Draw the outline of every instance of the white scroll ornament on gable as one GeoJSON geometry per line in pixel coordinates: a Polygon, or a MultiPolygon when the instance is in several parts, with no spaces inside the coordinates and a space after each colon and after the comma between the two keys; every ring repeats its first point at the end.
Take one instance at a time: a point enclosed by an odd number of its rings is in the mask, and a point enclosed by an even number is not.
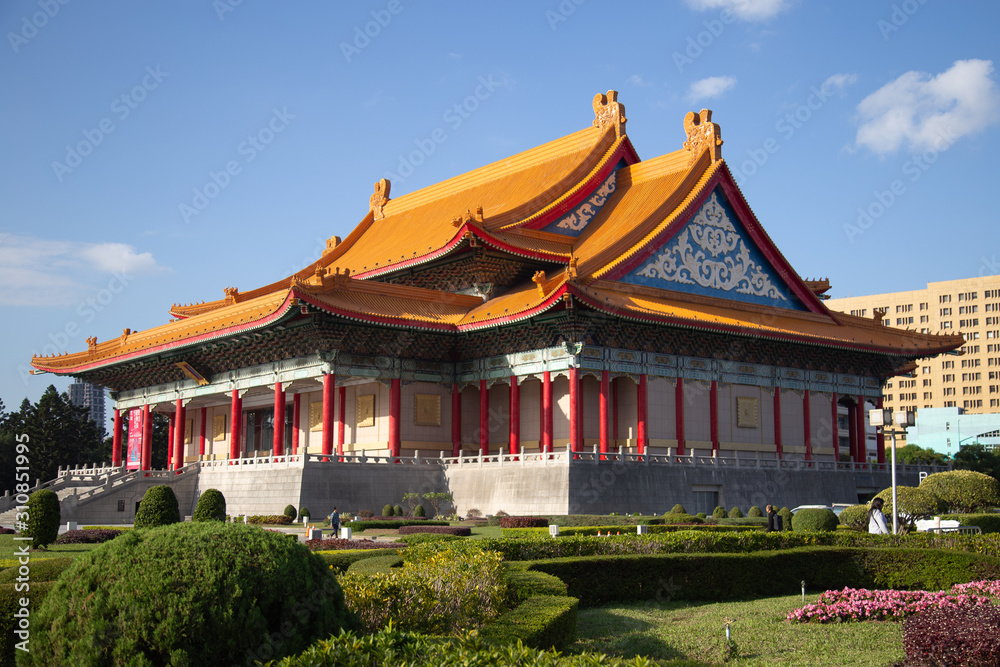
{"type": "Polygon", "coordinates": [[[560,219],[556,225],[557,228],[566,229],[576,232],[584,229],[589,222],[601,209],[610,195],[615,191],[616,183],[616,172],[613,171],[596,191],[596,192],[578,206],[574,211],[560,219]]]}
{"type": "Polygon", "coordinates": [[[786,296],[774,285],[762,266],[753,261],[746,245],[717,199],[717,194],[713,193],[697,214],[678,236],[676,241],[638,271],[639,276],[686,284],[696,284],[702,287],[736,292],[759,297],[787,300],[786,296]]]}

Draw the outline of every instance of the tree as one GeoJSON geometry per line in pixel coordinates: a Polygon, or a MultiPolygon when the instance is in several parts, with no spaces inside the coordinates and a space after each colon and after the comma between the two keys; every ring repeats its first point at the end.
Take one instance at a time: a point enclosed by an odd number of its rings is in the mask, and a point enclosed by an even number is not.
{"type": "Polygon", "coordinates": [[[442,503],[446,503],[445,507],[454,503],[454,500],[452,494],[441,492],[433,492],[431,493],[424,493],[423,498],[429,502],[433,508],[435,517],[440,514],[440,507],[442,503]]]}
{"type": "Polygon", "coordinates": [[[953,457],[954,467],[961,470],[969,470],[989,475],[1000,480],[1000,459],[994,451],[988,450],[981,444],[969,444],[961,447],[953,457]]]}
{"type": "Polygon", "coordinates": [[[962,513],[970,513],[984,510],[1000,505],[1000,483],[993,477],[983,473],[967,470],[955,470],[953,471],[931,474],[921,481],[919,488],[934,494],[943,500],[951,511],[962,513]]]}
{"type": "Polygon", "coordinates": [[[948,456],[928,448],[922,448],[914,444],[909,444],[896,449],[897,463],[910,464],[945,465],[948,460],[948,456]]]}
{"type": "Polygon", "coordinates": [[[414,508],[420,503],[421,497],[419,493],[405,493],[402,499],[407,508],[407,515],[412,516],[414,508]]]}
{"type": "MultiPolygon", "coordinates": [[[[926,519],[944,513],[947,507],[946,503],[937,496],[922,487],[896,486],[899,509],[898,516],[901,525],[905,525],[912,531],[915,527],[915,522],[920,519],[926,519]]],[[[892,491],[891,486],[875,496],[884,500],[883,511],[891,528],[892,504],[892,491]]]]}

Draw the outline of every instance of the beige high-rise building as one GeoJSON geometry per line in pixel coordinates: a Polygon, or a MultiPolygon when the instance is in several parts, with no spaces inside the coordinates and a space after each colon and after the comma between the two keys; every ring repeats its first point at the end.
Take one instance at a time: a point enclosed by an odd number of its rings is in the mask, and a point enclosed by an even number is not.
{"type": "Polygon", "coordinates": [[[926,289],[864,296],[831,299],[826,303],[831,309],[863,317],[875,317],[875,309],[883,310],[882,321],[887,326],[911,329],[927,333],[961,333],[967,342],[959,351],[961,355],[949,354],[918,360],[912,376],[898,376],[888,379],[883,386],[884,407],[917,411],[921,408],[959,407],[969,414],[1000,412],[1000,275],[928,283],[926,289]]]}

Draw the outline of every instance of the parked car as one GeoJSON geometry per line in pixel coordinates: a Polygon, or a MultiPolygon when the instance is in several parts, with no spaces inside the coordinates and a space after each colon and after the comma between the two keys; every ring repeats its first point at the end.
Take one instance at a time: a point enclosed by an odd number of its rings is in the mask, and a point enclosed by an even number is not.
{"type": "Polygon", "coordinates": [[[802,505],[794,508],[790,510],[793,515],[800,510],[809,508],[810,509],[827,509],[832,511],[834,507],[827,505],[802,505]]]}

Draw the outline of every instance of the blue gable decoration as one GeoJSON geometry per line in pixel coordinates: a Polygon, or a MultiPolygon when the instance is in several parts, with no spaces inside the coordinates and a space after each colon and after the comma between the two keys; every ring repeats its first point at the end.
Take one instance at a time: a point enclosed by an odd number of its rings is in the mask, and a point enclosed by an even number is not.
{"type": "Polygon", "coordinates": [[[651,257],[622,277],[624,282],[795,310],[808,310],[788,287],[750,238],[742,223],[733,211],[721,190],[717,188],[688,222],[651,257]]]}
{"type": "Polygon", "coordinates": [[[555,233],[573,237],[577,237],[583,232],[587,225],[603,207],[607,200],[616,189],[616,171],[626,164],[621,160],[617,166],[592,193],[570,211],[555,221],[543,227],[543,231],[555,233]]]}

